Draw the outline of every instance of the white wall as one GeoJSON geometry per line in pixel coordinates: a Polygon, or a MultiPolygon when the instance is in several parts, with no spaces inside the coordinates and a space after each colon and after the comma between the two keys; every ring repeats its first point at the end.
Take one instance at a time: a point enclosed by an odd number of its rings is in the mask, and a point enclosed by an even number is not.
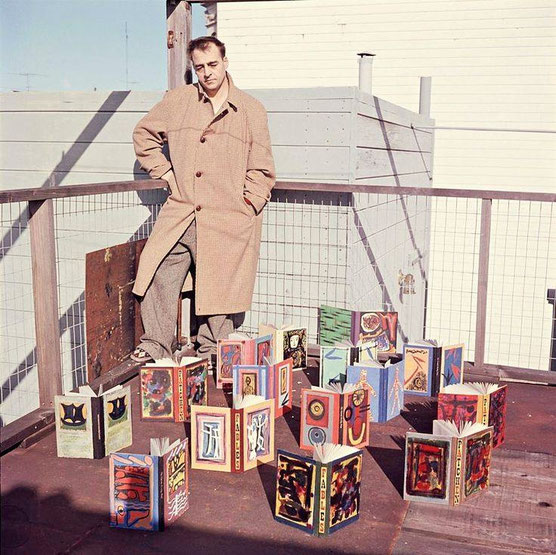
{"type": "MultiPolygon", "coordinates": [[[[516,128],[556,130],[556,29],[556,4],[550,0],[430,0],[425,2],[396,0],[296,0],[292,1],[223,3],[218,5],[218,34],[227,46],[231,72],[240,87],[248,88],[336,86],[358,85],[357,51],[374,52],[373,91],[375,95],[414,111],[418,111],[420,76],[432,75],[432,114],[438,126],[516,128]]],[[[486,188],[546,191],[556,187],[556,134],[457,131],[439,130],[436,134],[435,161],[435,187],[486,188]]]]}

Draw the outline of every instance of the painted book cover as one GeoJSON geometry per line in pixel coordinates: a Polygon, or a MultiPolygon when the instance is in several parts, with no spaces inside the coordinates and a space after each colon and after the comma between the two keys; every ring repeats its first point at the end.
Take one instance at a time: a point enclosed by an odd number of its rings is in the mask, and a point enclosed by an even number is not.
{"type": "Polygon", "coordinates": [[[227,339],[225,340],[218,340],[217,345],[217,357],[216,380],[217,388],[222,389],[224,386],[231,387],[233,382],[233,367],[237,365],[246,365],[254,363],[253,354],[252,340],[246,339],[227,339]]]}
{"type": "Polygon", "coordinates": [[[189,507],[189,457],[188,438],[177,440],[165,450],[162,456],[162,464],[164,475],[164,524],[168,526],[185,513],[189,507]]]}
{"type": "Polygon", "coordinates": [[[357,357],[355,356],[352,348],[345,346],[320,346],[320,375],[319,384],[321,388],[331,383],[345,383],[347,366],[353,363],[357,357]]]}
{"type": "Polygon", "coordinates": [[[424,500],[434,503],[449,504],[451,491],[451,467],[452,443],[451,438],[435,437],[428,434],[422,434],[408,433],[406,437],[406,458],[404,488],[404,499],[411,500],[424,500]]]}
{"type": "Polygon", "coordinates": [[[262,365],[266,363],[266,361],[274,361],[273,344],[273,337],[272,333],[267,335],[261,336],[254,339],[254,348],[255,358],[253,363],[257,365],[262,365]]]}
{"type": "Polygon", "coordinates": [[[330,346],[335,345],[336,343],[351,339],[352,310],[345,309],[323,305],[319,310],[319,345],[330,346]]]}
{"type": "Polygon", "coordinates": [[[274,400],[265,400],[260,396],[250,396],[236,397],[234,401],[234,408],[222,407],[192,407],[191,438],[191,452],[192,468],[225,472],[241,472],[253,468],[259,464],[274,460],[274,400]]]}
{"type": "Polygon", "coordinates": [[[97,398],[81,395],[57,395],[54,400],[57,447],[57,456],[73,458],[101,458],[104,454],[103,446],[104,440],[103,433],[105,428],[98,426],[100,409],[97,398]]]}
{"type": "Polygon", "coordinates": [[[183,422],[189,418],[191,406],[195,404],[207,405],[208,377],[208,369],[206,360],[195,357],[184,357],[178,362],[166,359],[147,364],[140,370],[141,394],[141,420],[149,420],[183,422]]]}
{"type": "Polygon", "coordinates": [[[463,381],[464,355],[464,344],[460,344],[458,345],[446,346],[442,348],[441,365],[441,374],[440,391],[445,387],[450,385],[462,383],[463,381]]]}
{"type": "Polygon", "coordinates": [[[373,342],[376,346],[379,352],[396,352],[397,328],[398,316],[397,312],[370,311],[366,312],[360,311],[354,311],[352,317],[352,334],[351,339],[354,344],[361,342],[373,342]]]}
{"type": "Polygon", "coordinates": [[[132,444],[131,394],[131,390],[130,386],[125,386],[120,389],[112,390],[103,395],[104,427],[105,453],[107,454],[118,451],[132,444]]]}
{"type": "Polygon", "coordinates": [[[431,345],[416,345],[404,344],[403,349],[404,371],[404,390],[409,393],[416,395],[429,396],[436,395],[433,391],[433,379],[435,367],[435,347],[431,345]]]}
{"type": "Polygon", "coordinates": [[[496,448],[504,442],[506,421],[506,404],[507,386],[501,386],[494,384],[473,382],[462,384],[455,384],[447,387],[438,394],[438,419],[453,420],[458,426],[465,422],[480,423],[493,427],[493,447],[496,448]]]}
{"type": "Polygon", "coordinates": [[[275,417],[277,418],[292,410],[293,396],[293,359],[289,358],[270,366],[271,386],[271,396],[275,401],[275,417]]]}
{"type": "Polygon", "coordinates": [[[55,396],[54,405],[58,457],[81,458],[102,458],[108,453],[120,450],[132,443],[131,398],[130,387],[117,386],[104,393],[97,394],[88,385],[80,386],[78,392],[71,392],[65,395],[55,396]]]}
{"type": "Polygon", "coordinates": [[[293,369],[304,368],[307,366],[307,330],[304,328],[297,328],[295,329],[288,329],[276,332],[277,336],[276,347],[277,351],[276,356],[281,360],[285,360],[289,358],[293,360],[293,369]]]}
{"type": "Polygon", "coordinates": [[[362,447],[369,444],[370,422],[370,394],[367,384],[342,386],[338,384],[332,384],[323,388],[314,387],[302,390],[301,406],[300,447],[306,450],[311,450],[326,443],[333,443],[356,447],[362,447]]]}
{"type": "Polygon", "coordinates": [[[404,499],[417,501],[457,505],[467,498],[488,488],[491,456],[493,428],[479,423],[465,423],[457,427],[453,421],[434,420],[432,434],[422,434],[410,432],[406,433],[406,451],[404,485],[404,499]]]}
{"type": "Polygon", "coordinates": [[[269,398],[270,389],[269,382],[270,367],[265,364],[260,365],[235,365],[232,371],[233,379],[232,390],[234,396],[241,395],[259,395],[266,399],[269,398]]]}
{"type": "Polygon", "coordinates": [[[109,479],[110,485],[110,526],[145,531],[159,531],[161,527],[162,493],[160,481],[158,457],[147,455],[119,453],[110,455],[109,479]]]}
{"type": "Polygon", "coordinates": [[[347,373],[347,384],[367,384],[369,388],[370,408],[370,418],[372,422],[383,423],[399,415],[404,405],[404,396],[402,376],[403,360],[394,364],[383,366],[381,362],[374,361],[348,366],[347,373]]]}
{"type": "Polygon", "coordinates": [[[326,444],[315,449],[314,458],[304,457],[282,450],[278,450],[277,478],[274,517],[277,521],[318,536],[325,536],[338,530],[358,519],[360,510],[361,473],[362,455],[360,450],[344,446],[326,444]]]}

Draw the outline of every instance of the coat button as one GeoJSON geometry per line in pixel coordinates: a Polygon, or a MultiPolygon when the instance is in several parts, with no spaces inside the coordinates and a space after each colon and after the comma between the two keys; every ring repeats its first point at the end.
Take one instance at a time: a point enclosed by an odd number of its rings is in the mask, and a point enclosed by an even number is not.
{"type": "Polygon", "coordinates": [[[196,211],[199,211],[197,212],[201,211],[201,206],[199,205],[196,206],[196,211]]]}
{"type": "Polygon", "coordinates": [[[197,176],[195,177],[199,177],[197,178],[201,177],[202,173],[201,171],[197,171],[195,175],[197,176]]]}
{"type": "Polygon", "coordinates": [[[205,143],[206,139],[204,136],[200,138],[200,142],[203,143],[205,143]]]}

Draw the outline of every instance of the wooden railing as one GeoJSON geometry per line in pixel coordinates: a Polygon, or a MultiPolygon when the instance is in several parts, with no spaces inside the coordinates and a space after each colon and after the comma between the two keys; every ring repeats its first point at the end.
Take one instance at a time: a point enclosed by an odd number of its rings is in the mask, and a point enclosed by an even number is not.
{"type": "MultiPolygon", "coordinates": [[[[167,186],[166,180],[140,180],[0,191],[0,203],[28,202],[35,314],[36,344],[39,390],[40,409],[2,429],[2,452],[44,426],[52,425],[53,418],[52,409],[53,397],[62,391],[60,344],[51,338],[59,336],[57,282],[55,244],[55,226],[53,204],[55,199],[120,192],[161,189],[167,186]]],[[[530,370],[499,365],[485,364],[485,345],[492,200],[534,201],[556,203],[556,194],[512,191],[451,189],[345,184],[314,183],[291,181],[281,181],[276,184],[276,190],[330,193],[362,193],[430,197],[455,197],[481,200],[481,219],[475,333],[475,369],[490,378],[507,378],[556,383],[555,376],[550,372],[530,370]]],[[[124,374],[109,372],[103,379],[112,383],[129,376],[134,369],[128,362],[124,374]]]]}

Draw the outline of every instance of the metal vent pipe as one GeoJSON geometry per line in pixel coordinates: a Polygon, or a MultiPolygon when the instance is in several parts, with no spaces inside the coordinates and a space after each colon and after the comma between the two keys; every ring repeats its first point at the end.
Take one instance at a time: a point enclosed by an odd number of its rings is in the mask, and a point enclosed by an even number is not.
{"type": "Polygon", "coordinates": [[[359,60],[359,89],[367,94],[372,95],[372,72],[373,58],[375,54],[364,52],[356,54],[360,57],[359,60]]]}

